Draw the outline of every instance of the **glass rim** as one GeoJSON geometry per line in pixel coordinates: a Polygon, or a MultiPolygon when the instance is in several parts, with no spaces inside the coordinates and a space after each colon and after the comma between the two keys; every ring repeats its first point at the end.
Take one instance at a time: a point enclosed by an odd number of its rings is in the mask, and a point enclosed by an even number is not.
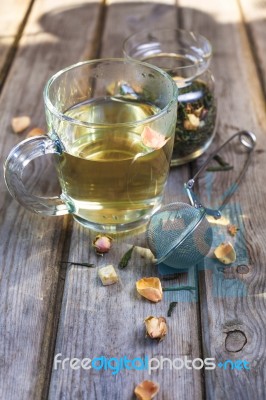
{"type": "MultiPolygon", "coordinates": [[[[195,31],[188,30],[180,28],[168,28],[160,27],[162,28],[148,29],[144,29],[138,32],[136,32],[127,37],[123,42],[123,44],[122,48],[124,56],[131,60],[139,60],[138,58],[134,58],[134,56],[129,55],[129,51],[125,49],[127,45],[133,38],[136,38],[142,34],[146,33],[150,33],[150,34],[154,33],[173,32],[184,34],[188,35],[195,39],[202,39],[207,45],[209,50],[208,53],[202,58],[210,59],[212,54],[213,48],[211,42],[203,35],[195,31]]],[[[179,69],[187,69],[192,67],[192,65],[187,65],[189,66],[176,67],[179,69]]],[[[198,59],[193,66],[194,68],[196,64],[201,64],[202,60],[198,59]]],[[[138,43],[141,44],[143,43],[138,43]]]]}
{"type": "Polygon", "coordinates": [[[49,111],[57,118],[63,121],[76,125],[90,128],[117,127],[124,127],[129,126],[129,127],[141,125],[151,122],[159,118],[168,113],[169,107],[172,107],[173,104],[177,103],[178,97],[178,89],[176,84],[169,74],[162,69],[151,64],[141,61],[135,59],[121,58],[103,58],[101,59],[97,59],[82,61],[79,62],[62,69],[50,77],[50,78],[45,85],[43,92],[44,101],[45,105],[49,111]],[[170,101],[168,102],[166,106],[157,113],[144,119],[130,122],[106,123],[97,123],[82,121],[68,116],[62,112],[61,112],[54,106],[49,97],[49,91],[53,83],[61,76],[67,72],[80,67],[87,65],[101,63],[105,62],[116,62],[120,64],[133,64],[142,66],[142,65],[150,69],[158,72],[168,80],[171,85],[173,90],[173,94],[170,101]]]}

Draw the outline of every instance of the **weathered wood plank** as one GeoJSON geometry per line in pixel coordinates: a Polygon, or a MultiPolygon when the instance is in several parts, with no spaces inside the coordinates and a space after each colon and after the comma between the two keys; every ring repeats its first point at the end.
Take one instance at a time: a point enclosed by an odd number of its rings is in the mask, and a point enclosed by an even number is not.
{"type": "MultiPolygon", "coordinates": [[[[63,357],[92,358],[101,356],[118,358],[126,356],[130,359],[147,356],[152,357],[186,358],[191,359],[201,357],[200,340],[198,333],[198,305],[195,299],[195,295],[188,292],[167,294],[164,301],[159,304],[151,304],[137,296],[135,289],[135,282],[142,277],[157,274],[156,269],[135,257],[126,270],[120,272],[122,284],[111,287],[102,287],[97,276],[98,267],[105,264],[117,265],[124,251],[132,244],[145,245],[145,237],[144,233],[122,235],[116,239],[110,253],[103,258],[96,258],[91,246],[94,234],[74,224],[70,250],[70,260],[95,262],[97,269],[89,269],[70,266],[67,271],[64,296],[55,351],[55,355],[61,353],[63,357]],[[168,319],[170,332],[166,340],[158,344],[145,339],[143,319],[150,314],[166,315],[170,301],[176,299],[179,303],[172,317],[168,319]]],[[[164,371],[154,371],[150,377],[147,371],[122,371],[113,377],[111,371],[73,370],[67,365],[64,371],[60,366],[53,372],[49,396],[51,400],[59,398],[69,399],[78,398],[93,400],[111,399],[124,400],[132,398],[135,385],[144,379],[152,379],[162,384],[158,399],[201,399],[203,396],[201,384],[201,372],[196,370],[171,370],[166,366],[164,371]]],[[[174,2],[153,3],[109,1],[107,5],[101,48],[101,56],[122,56],[122,42],[128,35],[141,29],[157,26],[176,26],[177,20],[174,2]]],[[[183,184],[188,176],[188,171],[185,167],[175,169],[171,174],[165,194],[165,202],[186,201],[183,191],[183,184]]],[[[187,279],[187,274],[180,276],[178,282],[183,284],[187,279]]]]}
{"type": "Polygon", "coordinates": [[[177,23],[177,9],[173,8],[175,2],[171,0],[168,0],[163,2],[155,1],[156,2],[134,1],[133,2],[127,1],[123,2],[117,1],[107,1],[107,7],[105,27],[103,34],[102,47],[101,55],[102,54],[107,57],[123,57],[123,43],[126,38],[132,34],[138,32],[143,29],[151,29],[170,26],[176,27],[177,23]]]}
{"type": "Polygon", "coordinates": [[[32,2],[32,0],[29,0],[21,2],[20,0],[12,0],[8,1],[2,1],[0,4],[0,86],[1,88],[9,67],[12,61],[16,47],[22,32],[30,10],[32,2]]]}
{"type": "MultiPolygon", "coordinates": [[[[45,398],[49,381],[53,350],[64,281],[64,269],[60,267],[60,262],[68,253],[68,230],[72,227],[67,218],[45,218],[29,213],[12,200],[5,187],[2,169],[0,175],[1,184],[0,209],[0,331],[0,398],[8,400],[17,399],[38,399],[45,398]]],[[[45,81],[59,69],[93,54],[95,47],[93,40],[96,34],[100,9],[99,2],[89,1],[78,4],[74,1],[67,0],[35,2],[2,94],[0,105],[1,119],[0,123],[2,132],[0,146],[1,164],[13,145],[23,138],[26,134],[16,135],[11,132],[10,122],[12,117],[23,114],[30,115],[32,119],[32,126],[45,126],[42,92],[45,81]]],[[[31,171],[28,184],[32,188],[38,187],[41,182],[47,193],[55,189],[49,160],[41,160],[31,171]],[[40,170],[44,178],[40,180],[40,170]]]]}
{"type": "Polygon", "coordinates": [[[266,97],[266,62],[265,58],[266,46],[266,0],[241,0],[240,3],[245,23],[246,23],[248,36],[249,36],[250,44],[256,63],[259,74],[260,79],[263,86],[264,94],[266,97]]]}
{"type": "MultiPolygon", "coordinates": [[[[153,266],[149,265],[135,256],[124,271],[119,271],[121,283],[112,287],[103,287],[97,276],[98,268],[89,269],[72,266],[68,269],[61,317],[55,355],[60,354],[59,359],[70,358],[92,358],[104,356],[108,359],[114,357],[119,359],[125,357],[131,360],[137,357],[168,357],[172,359],[179,357],[192,359],[195,353],[200,353],[195,338],[196,329],[190,330],[191,326],[196,324],[195,302],[192,295],[188,292],[182,295],[166,295],[164,301],[159,304],[152,304],[138,297],[135,288],[135,282],[142,277],[156,275],[156,271],[153,266]],[[145,337],[143,319],[149,315],[166,316],[169,303],[174,300],[179,302],[172,317],[168,318],[169,330],[168,337],[161,343],[153,343],[145,337]],[[188,303],[192,310],[188,315],[188,303]]],[[[144,379],[152,379],[161,383],[161,392],[158,399],[172,399],[175,390],[178,395],[186,393],[187,398],[193,398],[195,391],[195,381],[199,380],[197,371],[170,371],[166,366],[164,371],[159,370],[155,371],[149,376],[148,371],[128,371],[124,369],[114,376],[111,371],[75,370],[71,369],[68,361],[63,371],[62,365],[58,364],[58,369],[54,370],[51,383],[50,399],[59,398],[106,399],[131,399],[135,385],[144,379]]],[[[87,261],[94,262],[96,266],[101,266],[111,263],[117,265],[125,250],[129,248],[132,243],[136,243],[137,239],[130,237],[115,241],[111,252],[102,259],[97,259],[91,250],[91,238],[83,228],[74,227],[70,252],[73,260],[87,261]]],[[[197,388],[199,395],[201,388],[197,388]]]]}
{"type": "MultiPolygon", "coordinates": [[[[204,274],[201,272],[200,289],[204,356],[216,358],[216,362],[228,360],[245,360],[250,363],[250,370],[231,370],[217,367],[214,371],[205,371],[207,399],[238,399],[265,398],[265,348],[266,342],[265,327],[265,271],[266,257],[263,239],[265,235],[265,186],[263,182],[264,167],[266,162],[264,149],[266,120],[265,111],[265,103],[251,49],[252,43],[249,42],[237,2],[204,1],[199,3],[195,0],[183,1],[179,3],[183,7],[180,20],[184,28],[199,31],[210,39],[214,47],[214,54],[212,67],[215,74],[220,111],[217,143],[223,141],[238,129],[253,129],[259,139],[254,159],[238,192],[231,201],[228,213],[229,220],[234,221],[241,227],[236,239],[238,261],[229,267],[224,267],[212,258],[206,260],[204,274]]],[[[208,174],[200,180],[199,188],[202,200],[212,199],[212,205],[218,205],[224,193],[242,166],[243,158],[232,144],[228,149],[224,157],[235,166],[233,173],[208,174]]],[[[226,232],[226,227],[220,226],[215,231],[215,241],[233,240],[226,232]]]]}

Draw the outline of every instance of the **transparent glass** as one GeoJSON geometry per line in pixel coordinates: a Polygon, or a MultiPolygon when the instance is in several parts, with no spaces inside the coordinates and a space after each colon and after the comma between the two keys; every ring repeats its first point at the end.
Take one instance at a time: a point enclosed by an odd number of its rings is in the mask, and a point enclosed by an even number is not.
{"type": "Polygon", "coordinates": [[[5,178],[8,189],[14,198],[30,211],[47,215],[60,215],[71,213],[78,222],[97,231],[116,232],[132,229],[146,222],[153,213],[160,207],[164,188],[166,183],[172,153],[176,120],[177,88],[170,76],[157,67],[137,61],[121,59],[104,59],[78,63],[55,74],[48,82],[44,90],[44,97],[48,128],[48,135],[27,139],[12,149],[5,163],[5,178]],[[36,196],[27,192],[22,181],[23,170],[30,161],[38,157],[53,152],[56,162],[57,173],[62,190],[61,197],[44,198],[36,196]]]}
{"type": "Polygon", "coordinates": [[[214,138],[216,126],[217,114],[217,107],[215,94],[214,79],[209,67],[212,51],[211,43],[203,36],[195,33],[179,29],[156,29],[151,31],[147,30],[139,32],[129,37],[124,43],[124,54],[127,58],[141,60],[157,66],[163,69],[172,76],[178,87],[179,91],[177,113],[177,120],[174,146],[171,164],[172,166],[184,164],[200,156],[209,146],[214,138]]]}

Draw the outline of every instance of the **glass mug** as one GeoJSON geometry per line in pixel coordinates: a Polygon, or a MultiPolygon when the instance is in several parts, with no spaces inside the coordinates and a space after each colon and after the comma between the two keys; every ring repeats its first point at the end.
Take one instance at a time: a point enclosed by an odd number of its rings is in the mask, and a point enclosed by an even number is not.
{"type": "Polygon", "coordinates": [[[44,98],[48,129],[48,136],[40,136],[24,140],[12,149],[6,160],[4,168],[6,184],[12,196],[21,204],[29,210],[40,214],[51,215],[71,214],[79,223],[94,230],[114,233],[129,230],[144,224],[155,211],[160,207],[164,188],[167,180],[173,147],[176,118],[177,96],[177,87],[169,75],[159,68],[139,61],[120,59],[103,59],[81,62],[69,67],[55,74],[47,83],[44,90],[44,98]],[[39,197],[28,193],[22,181],[23,169],[33,159],[51,153],[55,155],[57,173],[62,191],[60,197],[39,197]]]}
{"type": "Polygon", "coordinates": [[[177,119],[174,147],[171,164],[173,166],[184,164],[197,158],[208,148],[214,137],[216,129],[217,113],[216,99],[214,89],[214,78],[209,68],[212,52],[212,47],[210,43],[204,36],[188,31],[180,29],[156,29],[141,31],[130,36],[124,43],[124,55],[131,59],[136,59],[150,63],[165,70],[175,81],[178,87],[179,92],[178,96],[177,119]]]}

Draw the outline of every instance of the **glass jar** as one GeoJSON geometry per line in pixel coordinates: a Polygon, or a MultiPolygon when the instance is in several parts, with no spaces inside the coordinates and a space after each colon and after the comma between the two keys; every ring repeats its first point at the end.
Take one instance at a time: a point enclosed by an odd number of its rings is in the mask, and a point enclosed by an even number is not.
{"type": "Polygon", "coordinates": [[[173,166],[184,164],[198,157],[208,148],[212,141],[215,134],[217,110],[216,99],[214,89],[214,78],[209,68],[212,52],[212,47],[209,41],[201,35],[191,32],[179,29],[157,29],[152,31],[148,30],[134,34],[127,39],[124,43],[123,51],[126,57],[142,60],[155,65],[163,69],[170,74],[176,83],[179,89],[177,113],[177,120],[174,146],[171,164],[173,166]]]}

